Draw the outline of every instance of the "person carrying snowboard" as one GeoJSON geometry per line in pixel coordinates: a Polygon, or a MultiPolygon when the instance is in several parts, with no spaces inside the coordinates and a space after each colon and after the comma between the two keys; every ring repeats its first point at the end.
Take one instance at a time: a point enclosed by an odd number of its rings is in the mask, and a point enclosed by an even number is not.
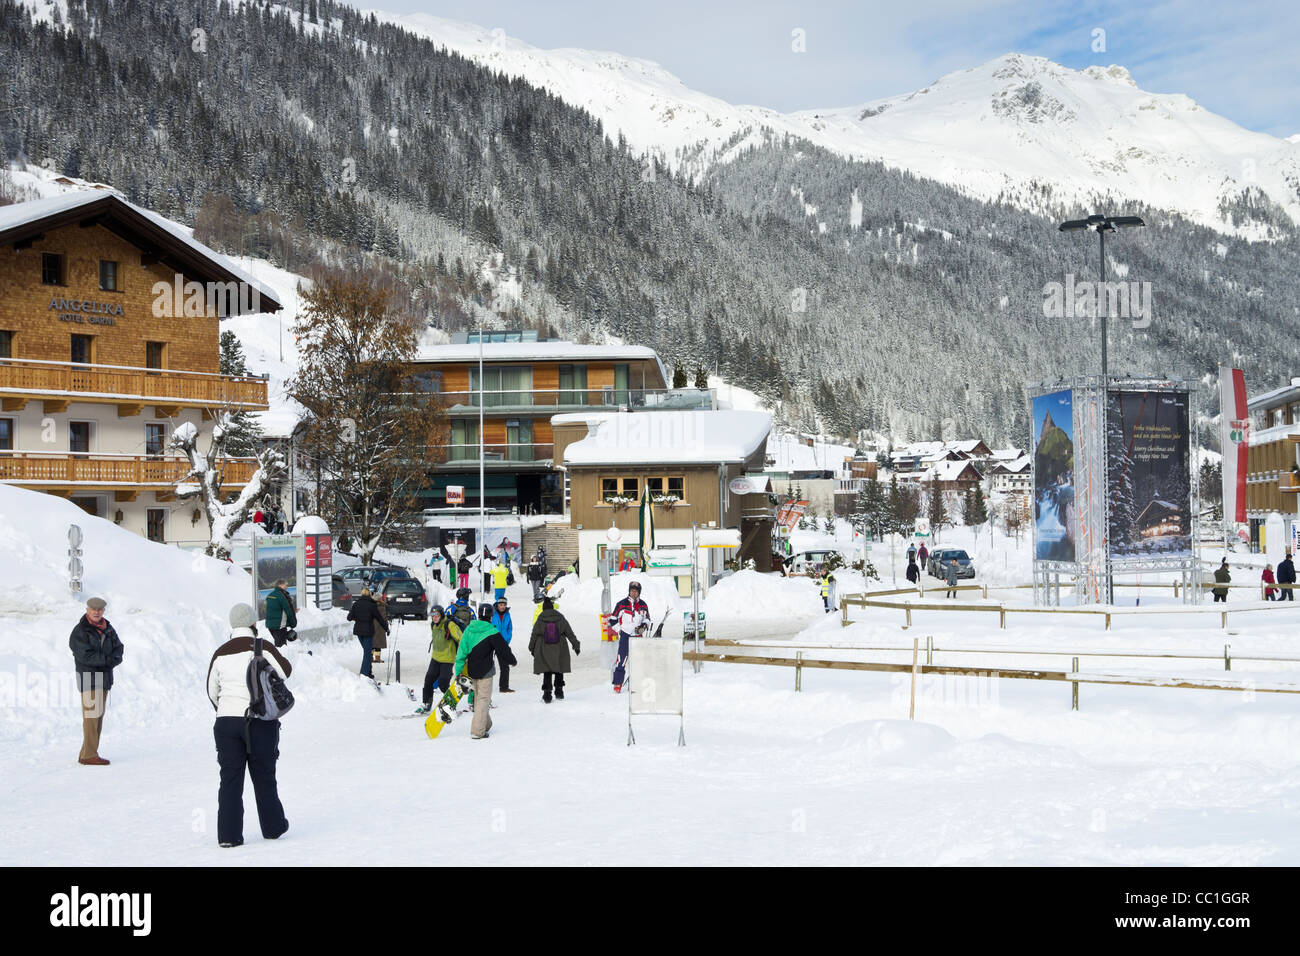
{"type": "Polygon", "coordinates": [[[569,648],[571,644],[575,655],[580,654],[580,645],[567,619],[555,608],[552,600],[546,597],[540,606],[541,610],[533,625],[528,648],[534,659],[534,673],[543,675],[542,686],[543,703],[551,703],[553,689],[555,699],[563,701],[565,675],[571,671],[569,648]]]}
{"type": "Polygon", "coordinates": [[[432,605],[429,610],[431,637],[430,647],[431,659],[424,680],[421,706],[415,712],[425,714],[430,712],[434,699],[433,690],[436,685],[440,694],[444,694],[450,689],[453,677],[453,665],[457,655],[462,629],[457,622],[449,617],[440,606],[432,605]]]}
{"type": "Polygon", "coordinates": [[[634,581],[629,584],[628,595],[616,604],[609,619],[609,626],[618,632],[618,644],[614,664],[612,680],[614,692],[619,694],[625,681],[630,639],[640,625],[648,623],[650,616],[648,606],[641,598],[641,585],[634,581]]]}
{"type": "Polygon", "coordinates": [[[471,739],[486,739],[493,724],[490,714],[493,679],[496,675],[496,661],[504,667],[518,663],[501,633],[490,623],[492,606],[482,605],[478,619],[470,623],[462,635],[454,665],[454,674],[467,674],[471,682],[470,704],[474,715],[471,727],[471,739]]]}

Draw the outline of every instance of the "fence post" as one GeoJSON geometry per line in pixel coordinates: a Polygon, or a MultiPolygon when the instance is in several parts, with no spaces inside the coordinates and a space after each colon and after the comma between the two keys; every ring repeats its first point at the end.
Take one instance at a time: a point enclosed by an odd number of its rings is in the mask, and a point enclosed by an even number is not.
{"type": "Polygon", "coordinates": [[[982,593],[983,599],[987,600],[988,596],[988,586],[986,582],[982,588],[982,593]]]}
{"type": "Polygon", "coordinates": [[[795,691],[800,693],[801,689],[802,652],[803,651],[798,651],[796,655],[795,674],[795,691]]]}
{"type": "Polygon", "coordinates": [[[1230,650],[1230,644],[1225,644],[1224,657],[1225,667],[1225,671],[1231,671],[1230,650]]]}
{"type": "Polygon", "coordinates": [[[1006,611],[1005,604],[999,604],[1000,622],[1000,629],[1006,629],[1006,611]]]}
{"type": "Polygon", "coordinates": [[[927,649],[926,666],[933,666],[933,636],[927,636],[927,649]]]}
{"type": "Polygon", "coordinates": [[[847,596],[841,598],[841,603],[842,617],[841,626],[845,627],[849,626],[849,620],[848,601],[847,596]]]}
{"type": "MultiPolygon", "coordinates": [[[[1072,711],[1079,711],[1079,686],[1077,681],[1072,681],[1072,711]]],[[[1077,674],[1079,667],[1079,658],[1075,656],[1072,660],[1072,672],[1077,674]]]]}
{"type": "Polygon", "coordinates": [[[1104,629],[1109,631],[1111,627],[1111,615],[1108,611],[1105,614],[1105,625],[1104,629]]]}
{"type": "Polygon", "coordinates": [[[910,627],[912,624],[912,614],[910,605],[905,607],[906,621],[906,627],[910,627]]]}
{"type": "Polygon", "coordinates": [[[1173,582],[1173,594],[1176,599],[1179,595],[1179,582],[1176,578],[1173,582]]]}
{"type": "Polygon", "coordinates": [[[918,671],[917,663],[919,639],[914,636],[913,645],[913,656],[911,676],[911,694],[909,710],[909,719],[914,719],[915,711],[915,696],[916,682],[918,671]]]}
{"type": "Polygon", "coordinates": [[[1221,613],[1221,629],[1226,629],[1227,623],[1227,612],[1226,610],[1221,613]]]}

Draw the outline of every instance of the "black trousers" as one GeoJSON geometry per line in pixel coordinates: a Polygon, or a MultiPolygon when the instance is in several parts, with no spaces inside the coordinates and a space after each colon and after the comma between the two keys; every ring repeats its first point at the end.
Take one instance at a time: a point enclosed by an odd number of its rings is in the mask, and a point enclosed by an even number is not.
{"type": "Polygon", "coordinates": [[[1282,588],[1280,591],[1280,600],[1293,601],[1294,599],[1294,590],[1291,588],[1282,588]]]}
{"type": "Polygon", "coordinates": [[[556,694],[562,697],[565,680],[564,674],[560,672],[546,672],[543,674],[542,689],[544,697],[550,697],[552,692],[552,685],[556,694]]]}
{"type": "Polygon", "coordinates": [[[433,692],[435,685],[443,695],[450,688],[453,674],[453,664],[449,662],[440,662],[432,659],[425,675],[423,689],[423,701],[426,706],[431,706],[433,699],[433,692]]]}
{"type": "Polygon", "coordinates": [[[1221,595],[1216,593],[1213,596],[1213,603],[1227,603],[1227,595],[1225,594],[1221,595]]]}
{"type": "Polygon", "coordinates": [[[218,843],[243,843],[243,794],[245,769],[252,780],[260,828],[264,838],[276,839],[287,830],[288,825],[278,794],[275,774],[280,730],[279,721],[247,720],[241,717],[217,717],[214,724],[214,735],[220,772],[220,784],[218,798],[218,843]],[[245,740],[246,724],[250,739],[245,740]]]}
{"type": "Polygon", "coordinates": [[[510,665],[502,664],[498,664],[499,676],[499,682],[498,687],[501,692],[509,691],[509,677],[510,665]]]}

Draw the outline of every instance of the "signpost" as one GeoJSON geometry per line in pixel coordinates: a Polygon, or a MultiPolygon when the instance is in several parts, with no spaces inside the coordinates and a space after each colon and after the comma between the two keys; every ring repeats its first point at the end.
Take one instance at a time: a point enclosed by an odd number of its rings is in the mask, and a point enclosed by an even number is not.
{"type": "Polygon", "coordinates": [[[82,589],[82,579],[84,568],[81,560],[82,550],[80,546],[83,540],[82,532],[79,526],[75,524],[70,524],[68,533],[69,549],[68,547],[70,586],[71,595],[75,598],[79,595],[82,589]]]}
{"type": "Polygon", "coordinates": [[[464,495],[464,486],[454,485],[448,485],[446,488],[446,503],[449,505],[463,505],[465,500],[464,495]]]}

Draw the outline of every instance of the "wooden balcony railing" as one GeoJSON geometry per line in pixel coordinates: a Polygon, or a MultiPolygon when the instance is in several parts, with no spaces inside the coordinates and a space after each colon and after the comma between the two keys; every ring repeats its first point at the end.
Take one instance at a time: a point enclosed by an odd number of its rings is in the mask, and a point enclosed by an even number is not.
{"type": "Polygon", "coordinates": [[[268,409],[267,382],[261,378],[229,376],[199,372],[51,362],[41,360],[0,358],[0,393],[7,397],[47,398],[66,397],[84,401],[190,406],[237,406],[250,410],[268,409]]]}
{"type": "MultiPolygon", "coordinates": [[[[122,487],[141,486],[162,487],[172,485],[189,471],[188,460],[174,456],[163,457],[14,451],[0,451],[0,481],[36,487],[122,487]]],[[[253,458],[228,458],[223,460],[223,487],[245,485],[256,471],[257,461],[253,458]]]]}

